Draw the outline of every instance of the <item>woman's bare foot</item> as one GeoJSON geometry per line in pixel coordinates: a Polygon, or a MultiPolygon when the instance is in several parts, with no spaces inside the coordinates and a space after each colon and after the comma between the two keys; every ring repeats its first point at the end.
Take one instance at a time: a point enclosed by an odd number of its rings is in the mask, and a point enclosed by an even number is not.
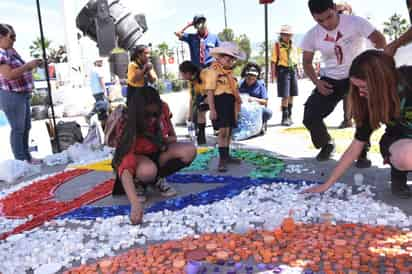
{"type": "Polygon", "coordinates": [[[135,225],[140,224],[142,223],[143,215],[143,203],[139,202],[139,203],[131,205],[130,218],[132,224],[135,225]]]}

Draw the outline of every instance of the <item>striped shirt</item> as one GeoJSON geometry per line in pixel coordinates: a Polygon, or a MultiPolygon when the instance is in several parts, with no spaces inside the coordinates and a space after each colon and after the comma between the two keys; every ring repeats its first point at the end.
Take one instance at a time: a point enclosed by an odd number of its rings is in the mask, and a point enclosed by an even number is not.
{"type": "MultiPolygon", "coordinates": [[[[26,71],[20,76],[15,79],[11,80],[7,80],[1,73],[0,75],[0,89],[13,92],[31,92],[34,87],[33,77],[31,71],[26,71]]],[[[24,65],[25,63],[20,56],[14,49],[6,50],[0,48],[0,65],[8,65],[11,69],[15,69],[20,67],[24,65]]]]}

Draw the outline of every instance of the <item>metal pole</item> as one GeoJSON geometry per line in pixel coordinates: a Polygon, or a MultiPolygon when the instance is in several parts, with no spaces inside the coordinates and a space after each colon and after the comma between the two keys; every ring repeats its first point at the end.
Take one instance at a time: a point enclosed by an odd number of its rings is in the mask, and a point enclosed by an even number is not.
{"type": "Polygon", "coordinates": [[[57,147],[57,151],[60,152],[61,151],[60,144],[58,136],[57,128],[56,124],[54,108],[53,103],[51,90],[50,79],[48,68],[48,63],[46,53],[44,37],[43,29],[41,12],[40,7],[40,1],[36,0],[38,17],[40,30],[40,36],[43,55],[43,59],[45,68],[45,73],[47,84],[49,100],[50,105],[52,113],[52,118],[55,137],[57,147]]]}
{"type": "Polygon", "coordinates": [[[269,63],[268,48],[268,4],[264,4],[265,16],[264,15],[265,25],[265,84],[267,88],[268,86],[269,67],[269,63]]]}
{"type": "Polygon", "coordinates": [[[227,15],[226,4],[226,0],[223,0],[224,12],[225,27],[226,30],[228,28],[227,21],[227,15]]]}

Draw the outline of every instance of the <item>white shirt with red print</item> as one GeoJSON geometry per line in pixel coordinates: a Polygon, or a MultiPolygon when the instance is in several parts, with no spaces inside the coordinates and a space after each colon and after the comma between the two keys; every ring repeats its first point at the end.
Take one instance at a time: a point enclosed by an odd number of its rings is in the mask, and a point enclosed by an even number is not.
{"type": "Polygon", "coordinates": [[[357,16],[340,14],[339,25],[332,31],[328,31],[318,24],[307,32],[301,44],[302,51],[314,52],[319,51],[322,56],[322,61],[324,66],[321,71],[322,76],[338,80],[348,78],[350,66],[354,58],[366,49],[366,42],[368,37],[375,31],[375,27],[370,24],[367,20],[357,16]]]}

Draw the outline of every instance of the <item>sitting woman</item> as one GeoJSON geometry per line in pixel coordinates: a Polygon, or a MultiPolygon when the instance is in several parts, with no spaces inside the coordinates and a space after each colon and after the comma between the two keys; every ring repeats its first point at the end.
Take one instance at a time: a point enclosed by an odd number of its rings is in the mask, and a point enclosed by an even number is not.
{"type": "Polygon", "coordinates": [[[131,208],[130,219],[133,224],[141,223],[143,215],[143,204],[145,200],[144,191],[146,186],[151,184],[159,191],[162,196],[168,197],[176,195],[177,192],[170,186],[166,182],[164,178],[191,164],[196,155],[196,149],[192,143],[178,143],[171,119],[171,114],[166,103],[162,102],[157,90],[148,86],[144,86],[139,92],[132,94],[129,98],[129,104],[127,110],[127,121],[121,137],[120,145],[116,148],[112,164],[120,180],[117,179],[113,190],[113,194],[121,194],[125,192],[131,204],[131,208]]]}
{"type": "Polygon", "coordinates": [[[407,183],[407,174],[412,168],[412,67],[403,67],[396,69],[393,58],[380,51],[370,50],[361,54],[353,61],[350,71],[350,80],[351,84],[349,97],[356,125],[355,138],[342,156],[329,178],[324,184],[310,188],[305,192],[323,192],[333,185],[352,164],[357,159],[374,130],[378,129],[382,123],[386,125],[386,130],[380,141],[380,150],[385,162],[391,164],[391,192],[400,198],[408,198],[412,196],[407,183]]]}
{"type": "Polygon", "coordinates": [[[263,124],[262,133],[266,132],[267,126],[267,122],[272,116],[272,112],[267,106],[268,101],[268,97],[267,90],[264,83],[260,78],[261,70],[257,64],[253,63],[248,63],[243,69],[241,74],[242,80],[240,84],[239,90],[240,94],[249,94],[249,102],[256,102],[263,106],[263,118],[262,116],[263,124]]]}
{"type": "Polygon", "coordinates": [[[206,127],[206,111],[210,110],[207,101],[207,96],[202,79],[202,73],[201,69],[192,62],[188,61],[184,61],[184,62],[180,64],[179,69],[183,79],[189,81],[190,85],[190,96],[188,121],[191,121],[196,124],[197,132],[196,130],[197,142],[199,145],[206,144],[205,125],[206,127]]]}

